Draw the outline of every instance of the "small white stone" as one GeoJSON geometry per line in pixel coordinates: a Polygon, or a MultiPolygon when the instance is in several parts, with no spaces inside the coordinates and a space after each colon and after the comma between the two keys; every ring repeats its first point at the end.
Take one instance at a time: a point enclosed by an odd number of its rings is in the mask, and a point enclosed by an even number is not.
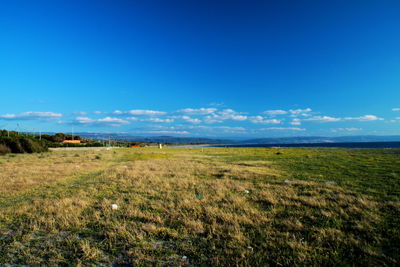
{"type": "Polygon", "coordinates": [[[245,193],[248,194],[251,192],[248,190],[244,190],[245,193]]]}
{"type": "Polygon", "coordinates": [[[286,179],[286,180],[283,181],[286,183],[291,183],[291,181],[286,179]]]}
{"type": "Polygon", "coordinates": [[[249,246],[247,248],[252,251],[253,251],[253,247],[249,246]]]}
{"type": "Polygon", "coordinates": [[[182,256],[182,259],[186,260],[187,258],[187,256],[182,256]]]}
{"type": "Polygon", "coordinates": [[[118,205],[116,204],[112,204],[111,206],[112,210],[117,210],[118,209],[118,205]]]}

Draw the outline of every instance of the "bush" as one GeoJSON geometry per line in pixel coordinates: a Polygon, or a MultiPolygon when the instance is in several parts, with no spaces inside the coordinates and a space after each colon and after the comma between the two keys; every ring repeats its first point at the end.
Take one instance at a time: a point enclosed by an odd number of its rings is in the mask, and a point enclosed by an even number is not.
{"type": "Polygon", "coordinates": [[[47,146],[42,142],[33,138],[27,137],[18,136],[16,137],[4,137],[0,138],[0,144],[8,148],[11,152],[12,153],[29,153],[46,152],[47,150],[47,146]]]}
{"type": "Polygon", "coordinates": [[[23,153],[25,152],[23,148],[20,143],[18,138],[4,137],[6,138],[2,138],[1,143],[6,146],[10,149],[12,153],[23,153]]]}
{"type": "Polygon", "coordinates": [[[0,144],[0,155],[5,155],[3,154],[11,153],[11,149],[8,147],[2,144],[0,144]]]}
{"type": "Polygon", "coordinates": [[[21,139],[20,137],[20,142],[23,148],[24,152],[30,153],[34,153],[43,152],[47,151],[47,148],[43,146],[40,142],[37,141],[26,137],[22,137],[21,139]]]}
{"type": "Polygon", "coordinates": [[[89,147],[102,147],[105,145],[103,143],[99,142],[92,142],[94,143],[90,143],[85,146],[89,147]]]}
{"type": "Polygon", "coordinates": [[[21,134],[14,131],[0,130],[0,143],[11,150],[11,153],[28,153],[43,152],[48,151],[48,147],[101,147],[105,145],[101,142],[97,141],[80,137],[76,135],[72,136],[72,135],[62,133],[58,133],[54,135],[47,134],[43,134],[39,137],[38,135],[31,135],[21,134]],[[63,143],[64,140],[70,140],[72,139],[76,140],[80,140],[83,142],[78,144],[72,143],[63,143]]]}

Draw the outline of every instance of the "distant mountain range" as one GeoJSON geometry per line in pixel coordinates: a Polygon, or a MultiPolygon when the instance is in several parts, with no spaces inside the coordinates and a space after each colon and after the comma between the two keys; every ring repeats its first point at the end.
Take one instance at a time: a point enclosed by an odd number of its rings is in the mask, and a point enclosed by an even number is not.
{"type": "Polygon", "coordinates": [[[227,139],[218,139],[195,137],[183,137],[161,136],[144,137],[142,136],[135,136],[124,134],[113,134],[91,133],[77,133],[75,134],[83,137],[98,140],[106,140],[110,139],[137,142],[159,143],[170,144],[229,144],[236,143],[235,141],[227,139]]]}
{"type": "Polygon", "coordinates": [[[249,144],[295,144],[318,143],[335,143],[358,142],[391,142],[400,141],[400,136],[342,136],[338,137],[293,137],[271,138],[260,138],[241,141],[240,143],[249,144]]]}
{"type": "Polygon", "coordinates": [[[316,136],[312,137],[289,137],[259,138],[244,140],[221,139],[194,137],[183,137],[161,136],[146,137],[138,136],[134,136],[127,134],[114,134],[92,133],[76,133],[77,135],[88,138],[99,140],[106,140],[110,139],[137,142],[163,143],[174,144],[299,144],[322,143],[335,143],[358,142],[400,142],[400,135],[392,136],[375,136],[371,135],[365,136],[351,136],[329,137],[320,137],[316,136]]]}

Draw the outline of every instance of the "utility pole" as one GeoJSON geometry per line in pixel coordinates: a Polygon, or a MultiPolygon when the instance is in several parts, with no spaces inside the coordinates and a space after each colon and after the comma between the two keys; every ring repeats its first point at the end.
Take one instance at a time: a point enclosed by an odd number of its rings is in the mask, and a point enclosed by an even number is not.
{"type": "Polygon", "coordinates": [[[7,132],[7,137],[9,137],[9,131],[10,130],[6,129],[7,124],[8,125],[7,123],[4,127],[7,132]]]}

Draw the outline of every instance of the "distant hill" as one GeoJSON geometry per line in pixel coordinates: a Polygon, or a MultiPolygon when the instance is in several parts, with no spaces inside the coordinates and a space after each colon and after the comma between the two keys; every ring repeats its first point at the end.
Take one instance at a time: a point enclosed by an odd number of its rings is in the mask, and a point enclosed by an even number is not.
{"type": "Polygon", "coordinates": [[[196,137],[183,137],[161,136],[147,137],[139,136],[135,136],[124,134],[113,134],[91,133],[76,133],[79,135],[84,137],[93,139],[98,140],[108,140],[108,139],[129,141],[136,142],[156,143],[173,144],[231,144],[236,142],[231,140],[225,139],[216,139],[196,137]]]}
{"type": "Polygon", "coordinates": [[[175,144],[296,144],[319,143],[334,143],[357,142],[389,142],[400,141],[400,136],[351,136],[329,137],[322,137],[318,136],[308,137],[290,137],[258,138],[243,140],[221,139],[215,138],[189,137],[156,136],[149,136],[145,137],[141,136],[134,136],[127,134],[114,134],[92,133],[83,133],[76,133],[83,137],[99,140],[108,140],[108,139],[129,141],[138,142],[158,143],[175,144]]]}
{"type": "Polygon", "coordinates": [[[358,142],[391,142],[400,141],[400,136],[342,136],[338,137],[293,137],[271,138],[261,138],[245,140],[240,142],[242,144],[296,144],[319,143],[335,143],[358,142]]]}

